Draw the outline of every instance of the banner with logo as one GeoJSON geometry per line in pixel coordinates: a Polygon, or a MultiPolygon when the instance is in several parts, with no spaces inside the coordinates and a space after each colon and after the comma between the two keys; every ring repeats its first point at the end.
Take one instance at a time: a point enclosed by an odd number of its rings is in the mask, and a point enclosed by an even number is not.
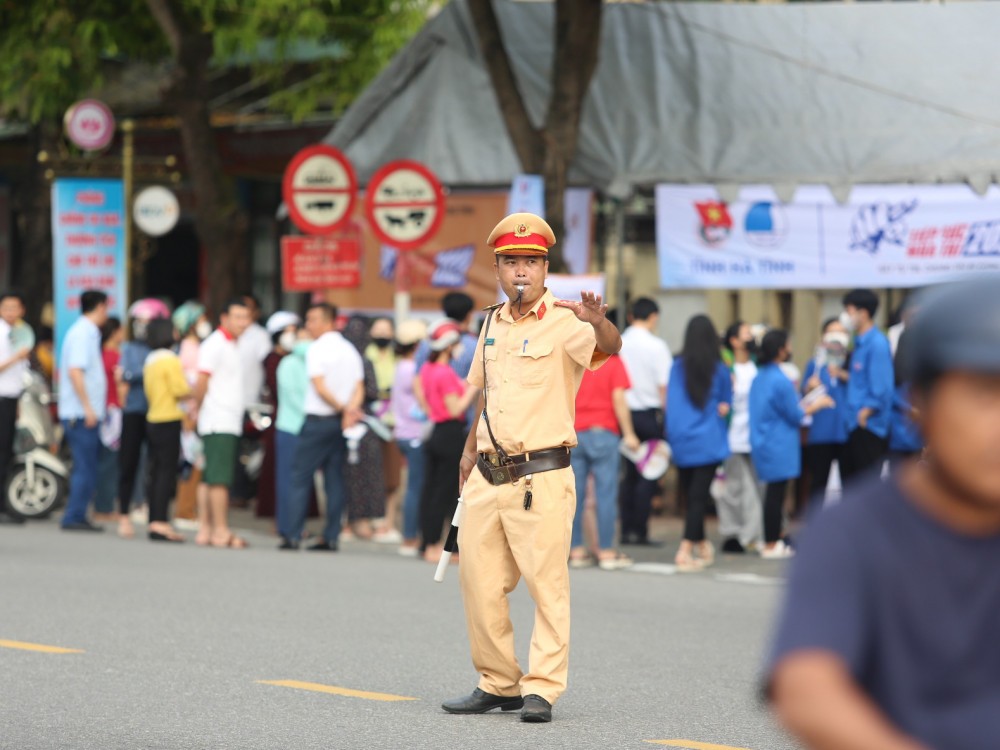
{"type": "Polygon", "coordinates": [[[840,288],[862,286],[878,288],[923,286],[975,274],[1000,272],[1000,188],[993,187],[982,197],[964,185],[896,185],[860,186],[852,190],[847,204],[838,204],[825,186],[799,187],[790,203],[782,203],[767,186],[743,186],[736,201],[726,203],[713,186],[656,186],[656,234],[661,286],[665,288],[840,288]]]}
{"type": "Polygon", "coordinates": [[[80,314],[79,303],[81,294],[88,290],[99,290],[108,294],[110,314],[124,320],[127,302],[126,295],[124,234],[124,192],[121,180],[101,179],[60,179],[53,182],[52,195],[55,343],[57,353],[64,334],[80,314]]]}

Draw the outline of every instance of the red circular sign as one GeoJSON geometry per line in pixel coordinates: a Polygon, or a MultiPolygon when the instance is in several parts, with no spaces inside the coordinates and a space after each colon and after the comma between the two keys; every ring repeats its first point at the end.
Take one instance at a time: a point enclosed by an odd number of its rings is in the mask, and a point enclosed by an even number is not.
{"type": "Polygon", "coordinates": [[[115,130],[115,121],[111,110],[101,101],[94,99],[84,99],[73,104],[66,112],[64,118],[64,126],[69,139],[80,148],[86,151],[97,151],[102,150],[110,144],[113,138],[115,130]]]}
{"type": "Polygon", "coordinates": [[[299,151],[291,161],[285,171],[282,185],[283,199],[293,222],[305,233],[321,235],[331,233],[351,217],[357,196],[357,180],[351,164],[339,150],[327,145],[314,145],[299,151]]]}
{"type": "Polygon", "coordinates": [[[409,160],[399,160],[385,165],[376,172],[369,183],[365,199],[365,212],[373,231],[382,242],[400,250],[414,250],[426,242],[438,231],[444,218],[445,208],[445,191],[437,178],[425,165],[409,160]]]}

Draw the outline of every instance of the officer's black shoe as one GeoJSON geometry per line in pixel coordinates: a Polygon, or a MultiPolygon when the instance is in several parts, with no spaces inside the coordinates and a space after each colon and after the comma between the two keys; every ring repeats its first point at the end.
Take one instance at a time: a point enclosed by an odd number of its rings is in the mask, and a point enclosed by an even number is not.
{"type": "Polygon", "coordinates": [[[470,695],[446,701],[441,705],[445,712],[456,714],[482,714],[499,707],[502,711],[514,711],[522,708],[524,701],[520,696],[506,697],[493,695],[476,688],[470,695]]]}
{"type": "Polygon", "coordinates": [[[549,702],[537,695],[529,695],[524,697],[520,717],[522,722],[544,723],[551,722],[552,718],[552,707],[549,702]]]}

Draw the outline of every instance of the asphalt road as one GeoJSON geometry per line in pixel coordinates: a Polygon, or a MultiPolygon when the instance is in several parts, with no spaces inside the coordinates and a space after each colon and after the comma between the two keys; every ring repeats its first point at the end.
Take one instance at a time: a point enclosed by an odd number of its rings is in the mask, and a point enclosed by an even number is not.
{"type": "MultiPolygon", "coordinates": [[[[271,538],[251,531],[249,550],[221,550],[120,539],[113,534],[64,533],[51,520],[17,528],[0,527],[0,676],[0,747],[21,750],[37,748],[519,748],[644,748],[649,741],[678,740],[674,747],[790,750],[796,746],[776,728],[755,697],[756,678],[780,590],[780,566],[751,558],[730,558],[704,573],[670,576],[666,553],[648,555],[646,572],[573,570],[573,631],[569,690],[557,705],[552,725],[521,724],[516,713],[465,717],[442,713],[440,700],[469,692],[477,683],[470,662],[455,569],[443,585],[432,583],[432,567],[368,543],[348,543],[338,554],[278,553],[271,538]],[[78,650],[75,654],[25,650],[24,643],[78,650]],[[298,687],[268,683],[292,680],[298,687]]],[[[520,655],[525,660],[533,612],[523,585],[513,595],[512,608],[520,655]]]]}

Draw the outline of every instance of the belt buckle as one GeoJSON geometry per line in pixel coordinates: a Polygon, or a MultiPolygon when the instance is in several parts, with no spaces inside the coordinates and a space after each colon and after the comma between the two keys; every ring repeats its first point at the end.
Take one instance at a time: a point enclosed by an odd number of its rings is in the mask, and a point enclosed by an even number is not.
{"type": "Polygon", "coordinates": [[[495,467],[499,466],[499,457],[495,454],[489,454],[488,459],[490,465],[495,467]]]}
{"type": "Polygon", "coordinates": [[[508,467],[504,466],[500,466],[493,469],[491,473],[494,485],[500,485],[510,483],[514,480],[508,467]]]}

